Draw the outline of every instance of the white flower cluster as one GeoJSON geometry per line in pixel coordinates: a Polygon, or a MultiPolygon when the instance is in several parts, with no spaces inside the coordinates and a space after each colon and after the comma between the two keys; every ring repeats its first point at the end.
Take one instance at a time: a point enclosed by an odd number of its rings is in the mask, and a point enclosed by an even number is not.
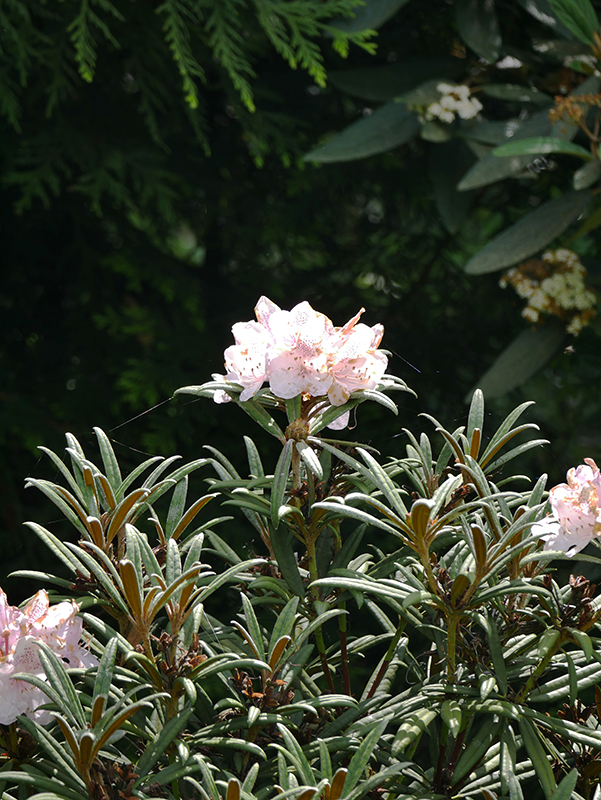
{"type": "Polygon", "coordinates": [[[597,57],[592,54],[582,54],[580,55],[573,55],[567,56],[562,59],[563,66],[570,68],[575,61],[592,68],[596,76],[600,72],[596,69],[597,63],[597,57]]]}
{"type": "Polygon", "coordinates": [[[541,314],[554,315],[565,321],[567,332],[577,336],[596,313],[597,296],[585,285],[586,270],[577,255],[569,249],[561,248],[543,253],[542,260],[531,260],[509,270],[500,281],[500,286],[504,288],[511,284],[519,296],[529,301],[522,311],[522,316],[533,323],[538,322],[541,314]]]}
{"type": "MultiPolygon", "coordinates": [[[[274,396],[284,399],[290,399],[299,395],[310,397],[326,397],[332,406],[340,406],[346,403],[354,391],[376,388],[387,367],[387,356],[377,349],[383,334],[383,327],[379,324],[369,327],[359,322],[363,308],[342,327],[334,327],[330,319],[313,309],[306,301],[297,305],[290,311],[283,310],[264,295],[259,300],[255,309],[257,321],[239,322],[231,328],[236,342],[224,352],[226,375],[213,377],[234,383],[242,387],[239,399],[244,402],[253,398],[267,380],[274,396]]],[[[327,427],[340,429],[348,425],[348,410],[327,427]]],[[[213,399],[219,403],[229,402],[231,398],[227,391],[217,390],[213,399]]]]}
{"type": "Polygon", "coordinates": [[[452,123],[456,116],[465,120],[475,118],[483,106],[475,97],[471,97],[470,88],[464,84],[457,85],[441,83],[436,87],[441,96],[439,100],[427,106],[423,114],[424,120],[429,121],[436,119],[446,123],[452,123]]]}
{"type": "Polygon", "coordinates": [[[0,724],[8,725],[14,722],[20,714],[24,714],[42,724],[46,724],[52,720],[52,715],[38,707],[49,702],[48,698],[42,690],[29,683],[13,678],[16,673],[31,673],[43,679],[45,675],[39,656],[39,643],[46,644],[67,667],[87,668],[98,665],[98,661],[80,644],[82,625],[81,619],[77,616],[79,609],[76,603],[64,601],[56,605],[50,605],[48,595],[45,590],[41,590],[21,609],[8,604],[6,595],[0,588],[0,724]]]}
{"type": "Polygon", "coordinates": [[[569,470],[567,476],[567,483],[556,486],[550,490],[548,499],[553,512],[532,527],[532,533],[541,536],[545,542],[544,550],[561,550],[571,557],[582,550],[594,539],[601,537],[601,473],[595,462],[589,458],[584,458],[585,464],[569,470]]]}

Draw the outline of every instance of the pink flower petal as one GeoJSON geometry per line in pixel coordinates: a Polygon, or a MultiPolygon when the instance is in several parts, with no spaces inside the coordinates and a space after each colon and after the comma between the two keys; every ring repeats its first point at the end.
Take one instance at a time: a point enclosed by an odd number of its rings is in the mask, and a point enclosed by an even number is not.
{"type": "Polygon", "coordinates": [[[567,476],[567,483],[557,485],[550,490],[549,497],[552,513],[532,528],[533,533],[540,535],[545,541],[545,549],[559,549],[571,556],[581,551],[595,538],[601,537],[601,473],[592,459],[585,459],[585,464],[569,470],[567,476]]]}
{"type": "Polygon", "coordinates": [[[342,430],[348,426],[349,421],[350,411],[347,411],[342,414],[336,419],[334,421],[327,425],[327,428],[335,430],[342,430]]]}

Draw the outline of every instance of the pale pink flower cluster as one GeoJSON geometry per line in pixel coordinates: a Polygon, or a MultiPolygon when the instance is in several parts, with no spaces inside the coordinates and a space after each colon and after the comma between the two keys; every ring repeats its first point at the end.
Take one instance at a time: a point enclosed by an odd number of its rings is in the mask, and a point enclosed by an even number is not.
{"type": "Polygon", "coordinates": [[[46,591],[41,589],[22,609],[8,605],[5,593],[0,589],[0,725],[13,723],[20,714],[24,714],[42,724],[49,722],[51,718],[47,712],[38,710],[41,705],[49,702],[44,692],[27,682],[12,678],[16,673],[31,673],[44,679],[45,675],[39,657],[39,642],[46,644],[67,667],[91,667],[98,664],[96,658],[80,645],[82,622],[76,615],[79,609],[75,602],[64,602],[51,606],[46,591]]]}
{"type": "MultiPolygon", "coordinates": [[[[302,302],[289,311],[283,310],[263,295],[255,308],[257,321],[235,323],[232,329],[236,343],[225,350],[226,380],[239,384],[243,387],[239,400],[246,401],[252,398],[267,380],[273,395],[283,399],[288,399],[301,395],[327,398],[332,406],[342,406],[354,391],[376,388],[387,367],[387,356],[377,349],[383,334],[383,328],[380,324],[369,327],[359,322],[363,309],[342,327],[335,327],[329,318],[313,309],[308,302],[302,302]]],[[[215,402],[227,402],[231,399],[226,392],[220,391],[214,395],[215,402]]],[[[348,413],[334,423],[337,428],[345,427],[348,420],[348,413]]]]}
{"type": "Polygon", "coordinates": [[[552,509],[552,513],[532,527],[532,532],[541,536],[545,541],[544,550],[560,550],[572,556],[584,549],[592,540],[601,536],[601,473],[593,459],[585,458],[585,464],[569,470],[567,474],[567,484],[561,484],[551,489],[549,499],[552,509]]]}

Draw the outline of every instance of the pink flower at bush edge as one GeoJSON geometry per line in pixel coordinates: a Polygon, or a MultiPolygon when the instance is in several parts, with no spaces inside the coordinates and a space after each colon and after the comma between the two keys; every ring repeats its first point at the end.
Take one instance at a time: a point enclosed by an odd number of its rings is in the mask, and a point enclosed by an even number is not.
{"type": "Polygon", "coordinates": [[[549,499],[552,509],[552,513],[532,527],[532,532],[545,540],[544,550],[561,550],[571,557],[583,549],[594,539],[601,536],[601,473],[593,459],[585,458],[585,464],[569,470],[567,474],[567,483],[560,484],[550,490],[549,499]]]}
{"type": "Polygon", "coordinates": [[[69,667],[91,667],[98,664],[98,660],[80,645],[82,623],[77,614],[79,609],[75,602],[63,602],[50,606],[47,591],[41,590],[21,609],[8,605],[6,594],[0,589],[0,724],[11,724],[20,714],[24,714],[42,724],[48,723],[52,717],[46,712],[37,709],[48,701],[47,696],[39,689],[31,684],[13,677],[16,673],[30,673],[43,678],[44,673],[39,657],[38,643],[43,642],[69,667]]]}

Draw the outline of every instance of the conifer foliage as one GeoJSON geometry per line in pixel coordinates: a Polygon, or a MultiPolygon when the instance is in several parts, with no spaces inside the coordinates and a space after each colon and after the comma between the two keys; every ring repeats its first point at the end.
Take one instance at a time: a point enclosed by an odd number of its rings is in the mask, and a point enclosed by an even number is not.
{"type": "Polygon", "coordinates": [[[38,198],[45,206],[64,189],[83,193],[98,214],[104,202],[133,210],[145,199],[172,222],[175,218],[172,178],[158,167],[170,149],[168,139],[190,125],[200,148],[208,155],[210,148],[206,122],[206,88],[219,86],[235,107],[240,101],[246,112],[255,112],[255,62],[273,48],[292,69],[304,69],[318,85],[325,86],[324,45],[346,55],[351,42],[373,52],[372,30],[346,31],[331,24],[354,14],[359,0],[251,0],[166,0],[159,4],[103,0],[80,0],[68,3],[21,2],[9,0],[0,8],[0,27],[3,31],[0,55],[0,112],[14,135],[4,154],[8,162],[3,184],[20,189],[17,209],[24,212],[38,198]],[[92,97],[109,93],[120,96],[124,114],[114,120],[112,142],[95,137],[93,120],[82,121],[77,111],[92,97]],[[136,152],[124,152],[122,127],[133,110],[144,120],[136,152]],[[173,96],[165,76],[178,71],[182,94],[173,96]],[[64,111],[57,126],[43,123],[59,113],[64,111]]]}

